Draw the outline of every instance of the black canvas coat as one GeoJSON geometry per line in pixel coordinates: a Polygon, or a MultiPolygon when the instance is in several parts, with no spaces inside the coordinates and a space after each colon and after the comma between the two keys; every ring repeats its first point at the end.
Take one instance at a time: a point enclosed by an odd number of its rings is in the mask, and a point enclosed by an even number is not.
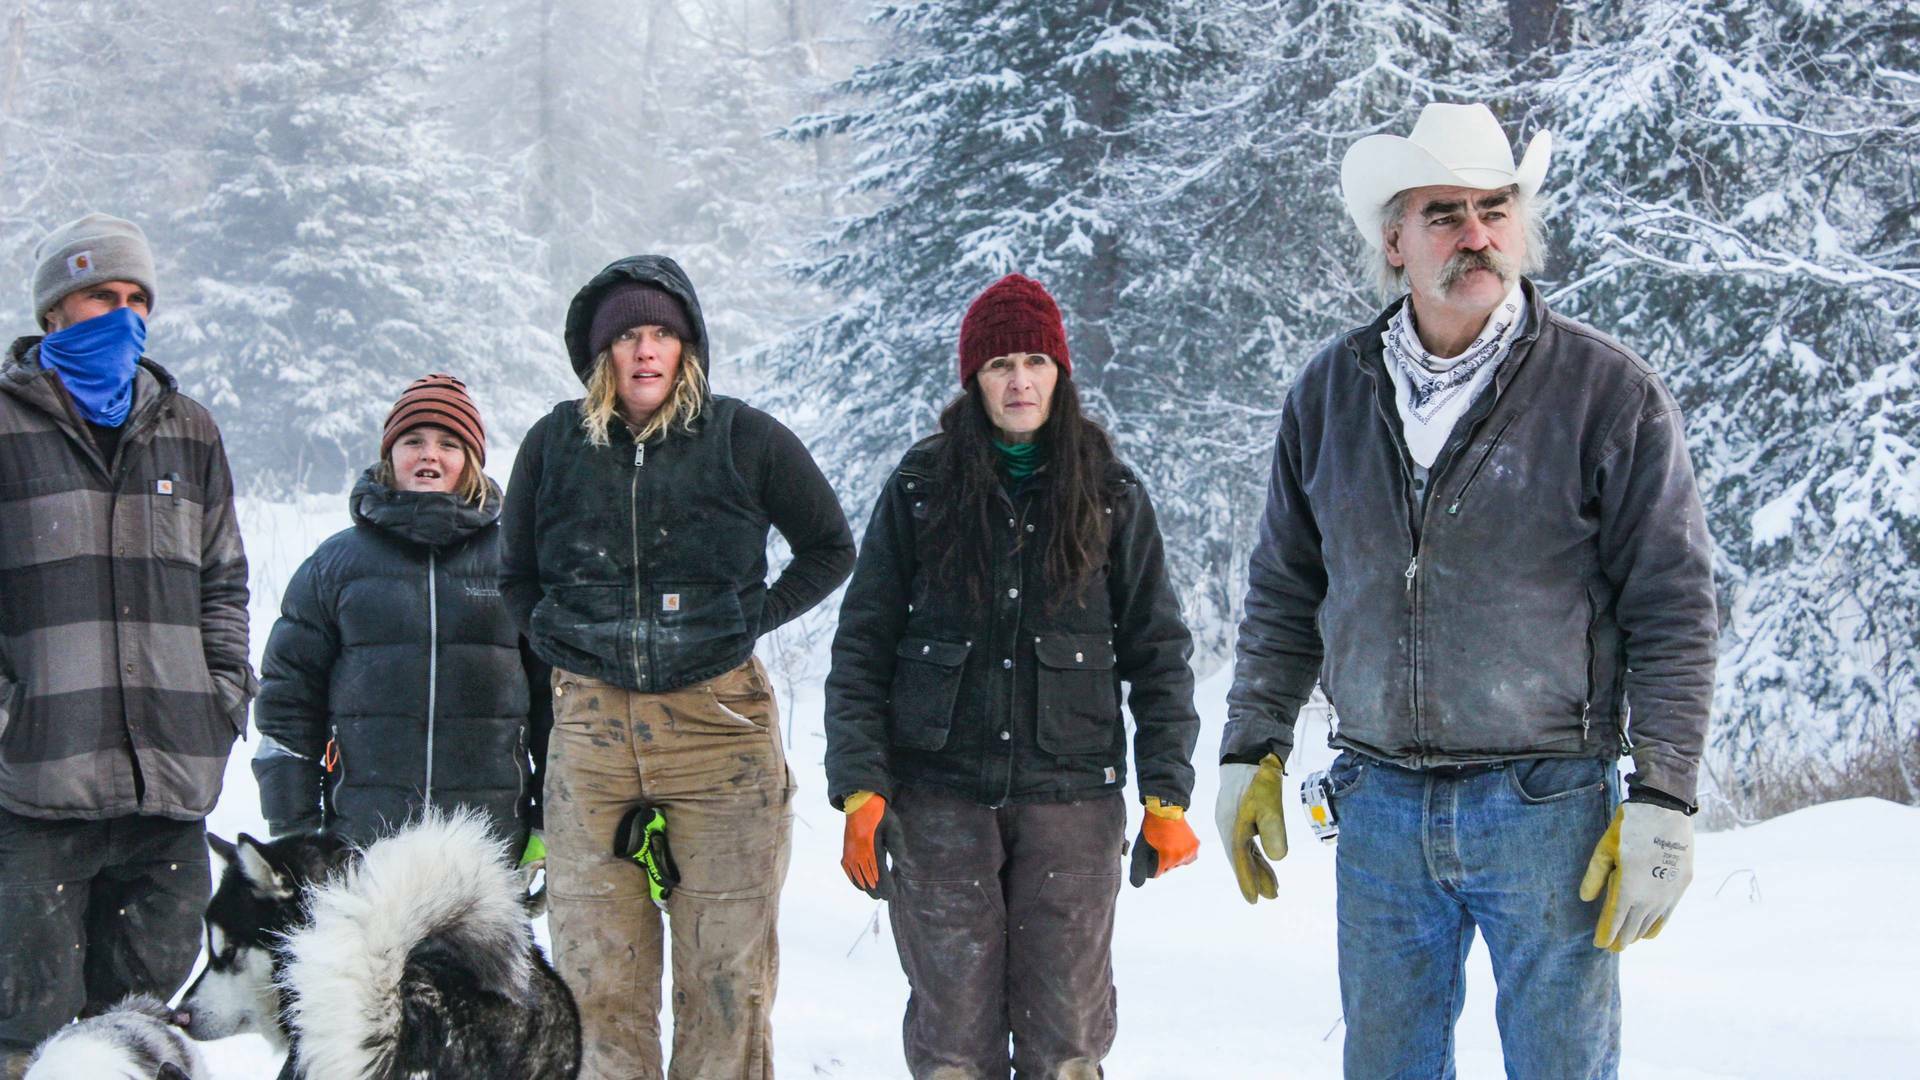
{"type": "Polygon", "coordinates": [[[1191,757],[1200,725],[1193,705],[1192,642],[1167,575],[1163,543],[1148,494],[1131,471],[1116,463],[1107,480],[1105,495],[1112,521],[1107,562],[1091,584],[1084,603],[1053,603],[1041,562],[1054,525],[1046,509],[1044,467],[1015,495],[1001,491],[1002,513],[995,518],[993,582],[983,603],[930,572],[929,506],[940,497],[936,435],[908,451],[878,497],[842,607],[826,697],[828,789],[835,806],[856,791],[869,790],[891,798],[895,785],[926,782],[986,805],[1078,799],[1121,790],[1127,778],[1127,731],[1121,708],[1121,683],[1128,683],[1140,796],[1188,807],[1194,778],[1191,757]]]}
{"type": "MultiPolygon", "coordinates": [[[[844,580],[853,563],[853,540],[833,491],[801,442],[775,419],[733,398],[709,394],[691,432],[679,427],[643,444],[618,420],[609,426],[609,446],[592,446],[582,426],[582,401],[563,402],[530,429],[514,465],[503,522],[506,542],[504,588],[510,609],[540,657],[555,667],[645,693],[666,692],[713,678],[747,662],[759,637],[814,606],[844,580]],[[793,558],[769,586],[767,544],[770,527],[781,532],[793,558]]],[[[683,272],[669,258],[643,255],[615,263],[583,287],[568,316],[567,341],[583,383],[592,371],[583,342],[600,295],[628,281],[655,285],[678,297],[688,310],[696,336],[685,344],[699,364],[712,364],[699,304],[683,272]]]]}

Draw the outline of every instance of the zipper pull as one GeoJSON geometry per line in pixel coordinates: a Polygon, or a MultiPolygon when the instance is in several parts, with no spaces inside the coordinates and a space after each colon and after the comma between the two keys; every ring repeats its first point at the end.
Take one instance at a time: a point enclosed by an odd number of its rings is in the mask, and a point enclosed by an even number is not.
{"type": "Polygon", "coordinates": [[[1410,591],[1415,578],[1417,563],[1417,554],[1410,561],[1404,573],[1406,581],[1406,590],[1410,591]]]}
{"type": "Polygon", "coordinates": [[[645,443],[636,443],[636,450],[634,460],[634,466],[639,467],[644,466],[645,448],[645,443]]]}

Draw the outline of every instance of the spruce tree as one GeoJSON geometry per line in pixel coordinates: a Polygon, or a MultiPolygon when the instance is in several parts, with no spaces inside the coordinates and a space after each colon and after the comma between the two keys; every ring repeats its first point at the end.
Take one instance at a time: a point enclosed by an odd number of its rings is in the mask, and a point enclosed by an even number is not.
{"type": "Polygon", "coordinates": [[[186,372],[212,394],[232,454],[265,488],[338,490],[373,457],[384,412],[407,381],[431,371],[448,371],[468,382],[502,441],[512,441],[566,383],[554,332],[529,321],[541,282],[527,270],[536,247],[503,219],[496,180],[446,141],[444,124],[421,90],[436,61],[440,8],[427,3],[272,1],[254,7],[261,58],[239,66],[224,104],[227,121],[212,143],[212,190],[186,217],[198,279],[191,283],[186,372]]]}
{"type": "Polygon", "coordinates": [[[1920,741],[1920,426],[1914,409],[1920,372],[1920,185],[1920,18],[1908,7],[1851,1],[1815,6],[1783,0],[1692,1],[1648,7],[1592,5],[1582,47],[1546,89],[1560,120],[1564,154],[1579,164],[1564,173],[1575,275],[1562,303],[1604,328],[1614,328],[1658,367],[1680,398],[1717,548],[1724,628],[1715,732],[1716,759],[1736,804],[1749,778],[1771,766],[1890,762],[1911,801],[1920,741]]]}
{"type": "Polygon", "coordinates": [[[798,120],[789,131],[804,140],[845,134],[853,142],[852,178],[841,194],[858,211],[841,218],[814,244],[800,268],[804,282],[834,291],[842,303],[767,351],[767,364],[794,406],[812,410],[810,429],[841,494],[862,518],[887,470],[913,441],[936,430],[939,410],[957,393],[956,344],[961,316],[974,295],[1005,274],[1017,271],[1042,281],[1058,300],[1066,323],[1075,379],[1088,412],[1122,436],[1123,450],[1153,479],[1160,454],[1190,454],[1174,437],[1130,442],[1135,426],[1148,423],[1160,399],[1138,394],[1123,370],[1133,361],[1116,333],[1128,284],[1158,270],[1129,250],[1129,222],[1113,216],[1121,166],[1141,145],[1137,122],[1173,92],[1189,59],[1182,22],[1168,2],[1013,4],[988,0],[883,5],[874,17],[884,36],[882,55],[839,85],[845,108],[798,120]]]}

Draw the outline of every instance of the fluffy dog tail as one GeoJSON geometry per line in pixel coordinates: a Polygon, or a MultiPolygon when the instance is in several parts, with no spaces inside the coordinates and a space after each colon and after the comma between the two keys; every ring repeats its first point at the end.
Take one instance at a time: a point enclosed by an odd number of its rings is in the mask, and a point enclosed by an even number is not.
{"type": "Polygon", "coordinates": [[[312,1078],[389,1076],[402,1041],[418,1039],[421,1024],[440,1013],[431,979],[421,979],[420,967],[457,966],[485,986],[498,987],[516,998],[525,996],[531,975],[531,933],[523,905],[524,889],[508,861],[505,847],[476,812],[428,812],[422,819],[371,845],[359,860],[309,894],[311,921],[288,938],[280,983],[289,1000],[288,1015],[301,1068],[312,1078]]]}

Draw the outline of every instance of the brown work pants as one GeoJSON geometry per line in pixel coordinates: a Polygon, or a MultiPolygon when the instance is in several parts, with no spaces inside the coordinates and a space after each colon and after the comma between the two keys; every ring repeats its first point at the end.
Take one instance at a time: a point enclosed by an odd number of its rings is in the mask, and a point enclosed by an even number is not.
{"type": "Polygon", "coordinates": [[[545,791],[551,933],[557,969],[577,998],[583,1029],[583,1080],[759,1080],[773,1076],[770,1016],[777,980],[776,910],[788,863],[793,785],[778,734],[777,709],[764,668],[756,660],[706,682],[667,693],[639,693],[560,670],[554,671],[554,721],[545,791]],[[672,939],[673,1047],[670,1070],[663,1071],[659,1016],[665,944],[660,910],[650,901],[645,873],[631,860],[614,857],[614,831],[625,811],[642,800],[662,808],[681,883],[667,902],[672,939]]]}
{"type": "Polygon", "coordinates": [[[931,786],[901,788],[887,812],[897,815],[901,838],[893,863],[894,894],[887,906],[898,952],[911,987],[903,1027],[907,1066],[917,1080],[1093,1080],[1115,1039],[1117,1019],[1111,955],[1126,810],[1117,793],[1074,802],[1018,804],[993,809],[931,786]]]}

